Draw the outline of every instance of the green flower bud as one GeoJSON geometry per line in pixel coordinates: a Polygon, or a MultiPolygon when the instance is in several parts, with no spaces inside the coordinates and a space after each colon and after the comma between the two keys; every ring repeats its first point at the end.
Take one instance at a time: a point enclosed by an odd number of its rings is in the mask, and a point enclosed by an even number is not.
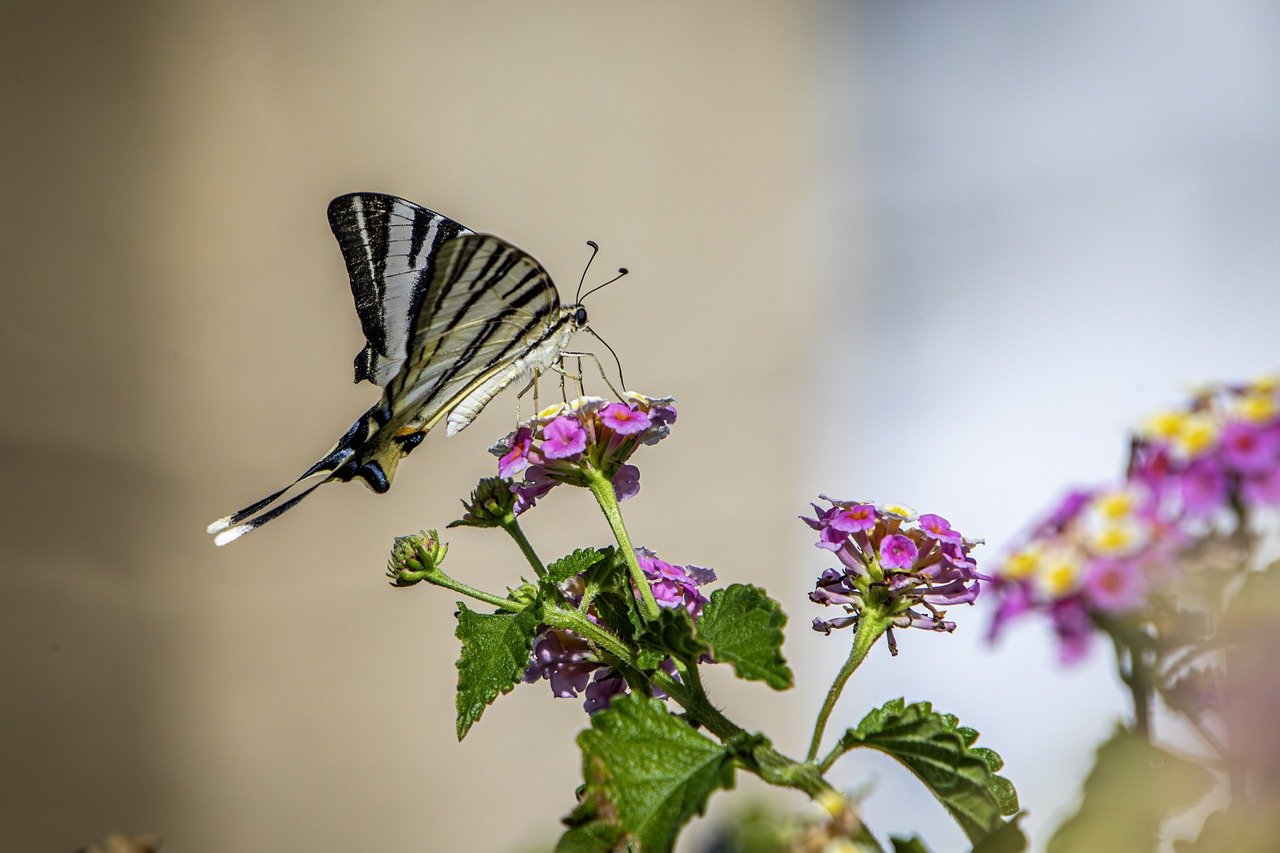
{"type": "Polygon", "coordinates": [[[471,494],[470,501],[462,501],[465,511],[463,517],[450,523],[449,528],[464,526],[486,528],[502,526],[506,520],[513,516],[516,495],[511,491],[509,482],[496,477],[481,479],[471,494]]]}
{"type": "Polygon", "coordinates": [[[396,537],[388,564],[387,574],[393,585],[400,587],[414,585],[432,573],[438,570],[448,550],[448,546],[440,541],[435,530],[423,531],[416,535],[396,537]]]}

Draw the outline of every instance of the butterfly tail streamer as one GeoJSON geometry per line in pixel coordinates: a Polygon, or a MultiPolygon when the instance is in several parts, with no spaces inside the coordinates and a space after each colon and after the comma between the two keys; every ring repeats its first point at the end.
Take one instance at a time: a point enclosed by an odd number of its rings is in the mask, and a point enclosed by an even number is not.
{"type": "Polygon", "coordinates": [[[229,543],[277,518],[300,503],[324,483],[362,478],[374,492],[382,493],[388,490],[399,460],[416,446],[425,435],[425,431],[396,437],[381,429],[381,425],[387,421],[385,403],[379,403],[359,418],[324,456],[286,486],[243,508],[208,525],[207,532],[215,537],[214,545],[221,546],[229,543]],[[280,502],[300,485],[317,477],[323,478],[280,502]]]}

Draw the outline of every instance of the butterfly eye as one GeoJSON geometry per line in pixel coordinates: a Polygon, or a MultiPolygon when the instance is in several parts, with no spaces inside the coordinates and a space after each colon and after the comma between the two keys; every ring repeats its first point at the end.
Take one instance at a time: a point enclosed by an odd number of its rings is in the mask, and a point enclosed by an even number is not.
{"type": "Polygon", "coordinates": [[[586,325],[588,318],[586,309],[582,307],[578,307],[574,315],[575,324],[580,327],[586,325]]]}

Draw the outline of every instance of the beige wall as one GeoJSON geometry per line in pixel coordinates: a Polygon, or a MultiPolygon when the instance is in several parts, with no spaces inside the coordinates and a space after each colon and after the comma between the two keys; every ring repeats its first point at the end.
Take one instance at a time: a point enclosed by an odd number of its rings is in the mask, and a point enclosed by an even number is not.
{"type": "MultiPolygon", "coordinates": [[[[550,839],[578,781],[572,735],[586,720],[575,702],[552,700],[545,684],[518,690],[489,711],[464,744],[454,742],[452,599],[427,589],[390,590],[381,567],[393,535],[448,522],[475,479],[493,470],[484,448],[511,423],[511,400],[502,398],[460,437],[430,436],[382,498],[353,485],[329,486],[288,519],[219,551],[202,532],[206,522],[292,479],[365,408],[375,392],[349,383],[350,359],[361,343],[338,253],[323,219],[329,197],[359,188],[396,192],[527,247],[565,284],[577,279],[589,237],[604,247],[596,274],[627,264],[633,277],[593,298],[592,320],[624,357],[632,387],[680,397],[683,415],[671,440],[639,457],[645,486],[627,515],[636,537],[673,561],[715,565],[725,580],[755,580],[781,593],[797,493],[793,471],[805,438],[794,430],[804,321],[815,310],[811,10],[807,3],[295,3],[87,4],[83,11],[35,4],[9,10],[2,47],[5,300],[0,336],[6,391],[0,415],[0,488],[0,849],[64,851],[116,827],[158,833],[176,850],[490,850],[550,839]]],[[[560,492],[528,518],[531,538],[549,556],[608,535],[585,495],[560,492]]],[[[500,537],[465,530],[453,536],[452,571],[495,589],[514,578],[518,557],[500,537]]],[[[763,686],[721,691],[753,725],[779,723],[790,699],[767,703],[763,686]]]]}

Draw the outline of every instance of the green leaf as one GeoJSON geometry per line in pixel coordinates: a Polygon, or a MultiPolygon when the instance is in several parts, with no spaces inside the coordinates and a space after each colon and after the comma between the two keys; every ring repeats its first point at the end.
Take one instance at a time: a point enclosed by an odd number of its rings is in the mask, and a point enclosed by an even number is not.
{"type": "Polygon", "coordinates": [[[985,836],[973,848],[972,853],[1021,853],[1029,848],[1029,842],[1018,823],[1025,813],[1020,813],[985,836]]]}
{"type": "Polygon", "coordinates": [[[911,837],[907,838],[894,836],[890,838],[894,853],[931,853],[930,849],[926,846],[918,834],[911,837]]]}
{"type": "Polygon", "coordinates": [[[749,585],[735,584],[714,592],[698,620],[697,629],[699,636],[711,644],[714,660],[732,663],[737,674],[740,678],[763,681],[775,689],[784,689],[793,686],[794,677],[782,654],[783,629],[787,619],[779,604],[768,597],[762,589],[749,585]]]}
{"type": "Polygon", "coordinates": [[[661,609],[657,618],[645,624],[644,629],[637,634],[636,641],[644,649],[656,652],[664,657],[669,656],[695,666],[700,656],[709,651],[710,647],[695,634],[694,623],[687,610],[680,607],[661,609]]]}
{"type": "Polygon", "coordinates": [[[462,740],[488,705],[501,694],[507,693],[521,680],[530,660],[532,641],[539,623],[537,608],[530,607],[518,613],[476,613],[460,602],[455,635],[463,643],[457,666],[459,674],[456,698],[458,739],[462,740]]]}
{"type": "Polygon", "coordinates": [[[610,547],[601,549],[589,548],[579,549],[553,562],[546,567],[547,573],[544,579],[556,583],[565,581],[573,578],[612,556],[614,549],[610,547]]]}
{"type": "Polygon", "coordinates": [[[616,811],[599,792],[582,790],[579,805],[562,821],[569,828],[560,838],[555,848],[555,853],[601,853],[618,849],[623,841],[623,832],[616,820],[616,811]]]}
{"type": "MultiPolygon", "coordinates": [[[[603,827],[581,822],[588,815],[595,824],[606,823],[622,831],[613,838],[615,844],[624,840],[634,843],[645,853],[659,853],[671,850],[677,833],[687,821],[704,810],[709,795],[717,789],[733,787],[733,763],[727,750],[669,713],[660,700],[628,695],[615,699],[609,709],[593,715],[591,728],[579,734],[577,741],[582,750],[586,809],[580,807],[565,821],[577,823],[565,835],[589,828],[590,835],[578,834],[569,841],[576,843],[611,837],[603,827]]],[[[566,847],[565,850],[600,850],[608,847],[566,847]]]]}
{"type": "Polygon", "coordinates": [[[1173,812],[1186,809],[1200,800],[1213,782],[1207,771],[1152,745],[1143,738],[1121,729],[1098,749],[1094,766],[1085,782],[1082,802],[1077,812],[1060,826],[1048,843],[1050,853],[1102,850],[1152,850],[1158,846],[1161,825],[1173,812]]]}
{"type": "Polygon", "coordinates": [[[1013,815],[1018,809],[1016,793],[1008,780],[994,774],[1004,765],[999,756],[991,750],[972,747],[978,732],[959,726],[957,717],[936,713],[929,702],[907,704],[900,697],[867,714],[856,728],[850,729],[842,736],[839,747],[842,752],[857,747],[867,747],[881,751],[903,764],[925,784],[956,820],[970,840],[975,842],[1004,825],[1002,815],[1013,815]]]}

